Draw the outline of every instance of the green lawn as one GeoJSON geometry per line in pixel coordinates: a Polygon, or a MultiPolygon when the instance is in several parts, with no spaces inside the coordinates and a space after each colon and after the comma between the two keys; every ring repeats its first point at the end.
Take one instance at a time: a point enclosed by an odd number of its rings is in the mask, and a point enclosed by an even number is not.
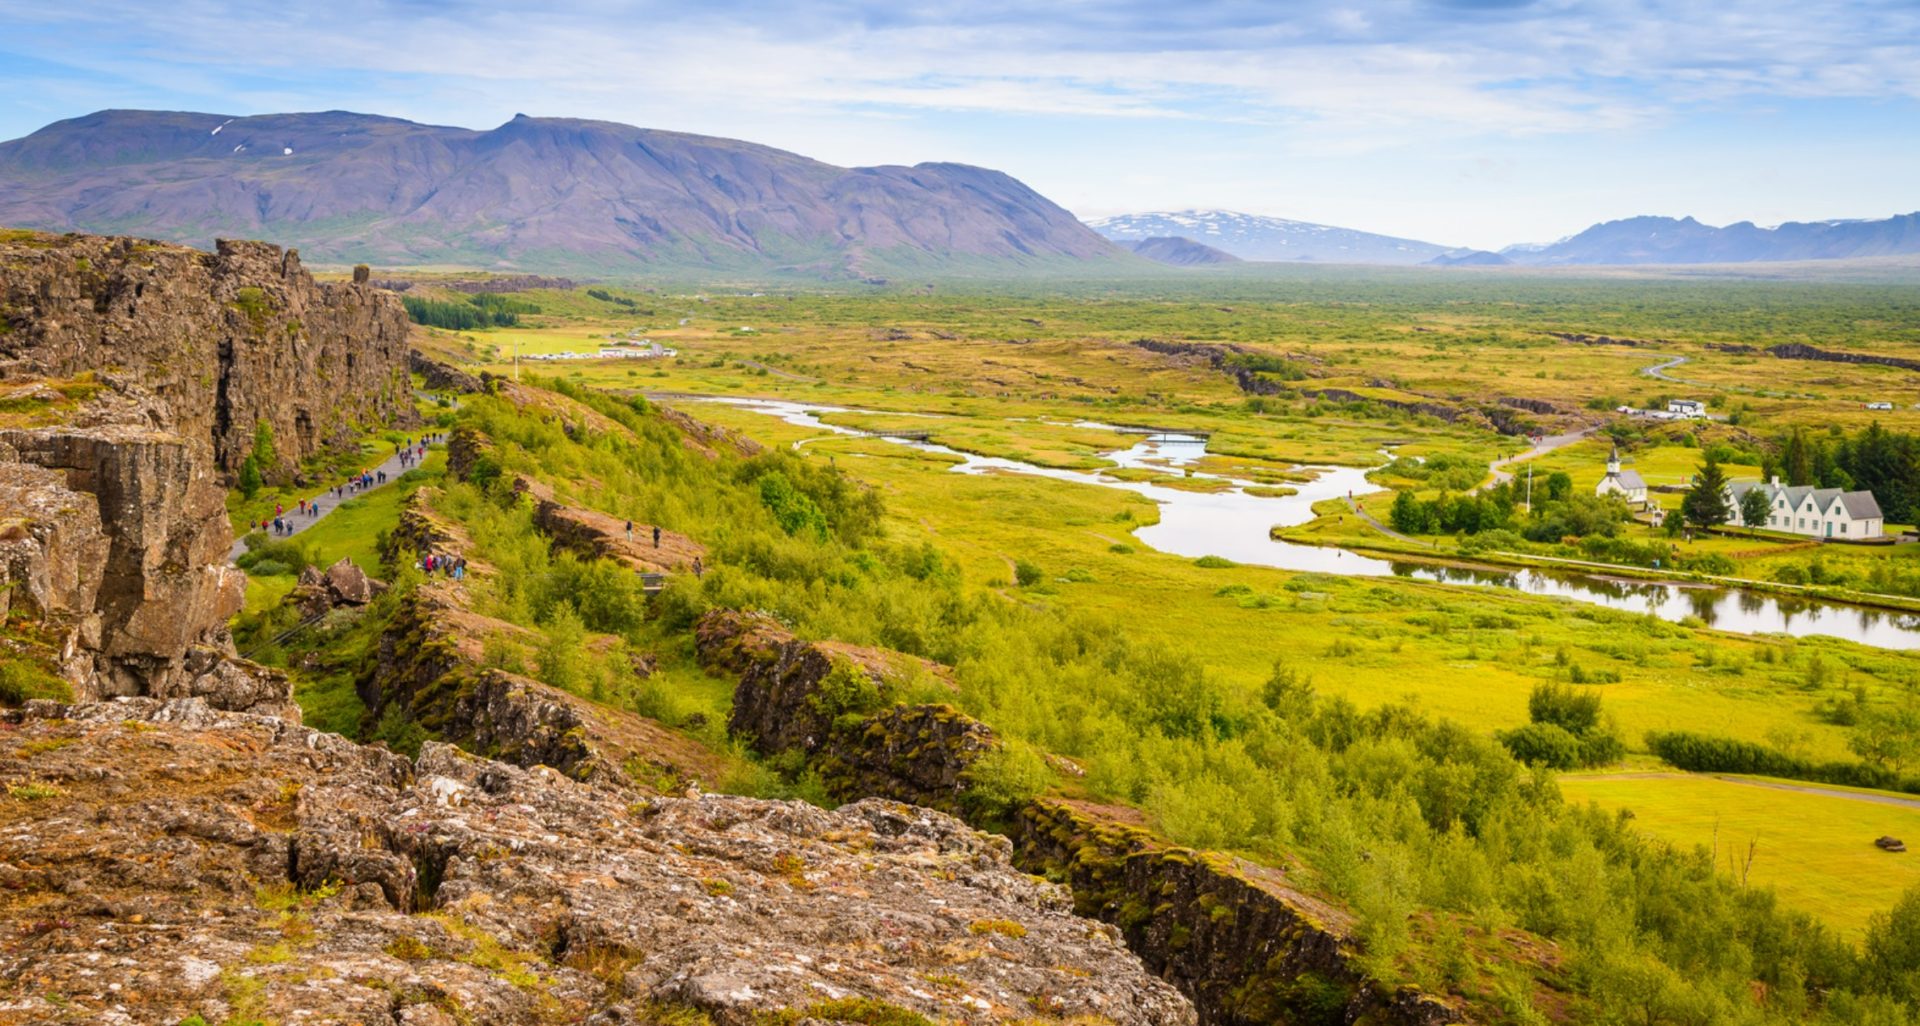
{"type": "Polygon", "coordinates": [[[1871,844],[1880,835],[1898,836],[1920,850],[1920,808],[1901,807],[1852,798],[1799,793],[1745,782],[1682,774],[1610,777],[1562,775],[1561,790],[1569,801],[1592,801],[1608,808],[1631,808],[1638,826],[1649,834],[1679,845],[1715,848],[1717,866],[1737,879],[1751,840],[1754,854],[1747,878],[1752,885],[1773,887],[1784,904],[1812,913],[1853,937],[1862,933],[1870,914],[1889,908],[1904,890],[1920,883],[1920,854],[1889,854],[1871,844]]]}

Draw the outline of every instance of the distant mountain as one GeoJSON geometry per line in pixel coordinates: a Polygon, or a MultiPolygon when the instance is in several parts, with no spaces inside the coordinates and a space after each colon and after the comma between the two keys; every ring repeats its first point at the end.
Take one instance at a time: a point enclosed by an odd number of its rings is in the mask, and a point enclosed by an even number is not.
{"type": "Polygon", "coordinates": [[[893,269],[1002,268],[1133,259],[1038,193],[1004,173],[955,163],[843,168],[756,144],[593,121],[519,116],[490,132],[424,125],[393,118],[342,112],[231,117],[215,114],[111,110],[57,123],[0,146],[0,225],[135,234],[204,245],[217,236],[255,237],[300,247],[310,261],[464,265],[606,272],[684,268],[860,275],[893,269]]]}
{"type": "Polygon", "coordinates": [[[1242,262],[1240,258],[1217,248],[1183,237],[1152,237],[1133,241],[1123,241],[1119,243],[1132,250],[1135,254],[1160,263],[1176,266],[1202,266],[1242,262]]]}
{"type": "Polygon", "coordinates": [[[1513,264],[1512,260],[1502,254],[1485,250],[1459,249],[1445,252],[1425,262],[1429,266],[1451,267],[1474,266],[1503,266],[1513,264]]]}
{"type": "Polygon", "coordinates": [[[1537,265],[1611,265],[1729,263],[1846,259],[1920,253],[1920,212],[1876,220],[1792,222],[1766,229],[1745,221],[1718,228],[1687,218],[1643,216],[1602,223],[1556,243],[1510,246],[1500,252],[1514,263],[1537,265]]]}
{"type": "Polygon", "coordinates": [[[1124,243],[1159,237],[1187,237],[1248,261],[1310,261],[1330,263],[1420,264],[1449,250],[1446,246],[1291,220],[1219,210],[1129,214],[1088,221],[1090,227],[1110,239],[1124,243]]]}

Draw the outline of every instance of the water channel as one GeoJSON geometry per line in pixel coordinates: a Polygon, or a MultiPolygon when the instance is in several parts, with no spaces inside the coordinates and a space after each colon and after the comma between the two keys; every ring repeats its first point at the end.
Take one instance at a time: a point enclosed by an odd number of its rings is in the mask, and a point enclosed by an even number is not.
{"type": "MultiPolygon", "coordinates": [[[[1559,570],[1469,568],[1373,557],[1341,549],[1273,540],[1269,528],[1313,520],[1312,505],[1324,499],[1373,491],[1363,467],[1303,466],[1299,472],[1315,474],[1311,481],[1288,482],[1298,493],[1280,497],[1247,494],[1243,489],[1257,482],[1194,471],[1191,476],[1227,480],[1232,488],[1202,493],[1139,481],[1124,481],[1102,472],[1049,468],[1007,458],[979,456],[929,442],[889,439],[893,443],[955,457],[954,473],[1011,472],[1132,491],[1159,503],[1160,521],[1132,532],[1140,542],[1164,553],[1195,558],[1213,554],[1239,563],[1348,576],[1397,577],[1469,586],[1502,587],[1537,595],[1554,596],[1675,621],[1692,615],[1713,628],[1748,634],[1829,635],[1887,649],[1920,649],[1920,615],[1877,610],[1732,588],[1635,580],[1559,570]]],[[[1204,438],[1159,434],[1103,456],[1121,466],[1182,474],[1205,454],[1204,438]]],[[[892,414],[790,401],[702,398],[765,414],[798,426],[853,436],[864,432],[822,421],[819,415],[835,413],[892,414]]],[[[1117,426],[1084,420],[1074,426],[1120,430],[1117,426]]]]}

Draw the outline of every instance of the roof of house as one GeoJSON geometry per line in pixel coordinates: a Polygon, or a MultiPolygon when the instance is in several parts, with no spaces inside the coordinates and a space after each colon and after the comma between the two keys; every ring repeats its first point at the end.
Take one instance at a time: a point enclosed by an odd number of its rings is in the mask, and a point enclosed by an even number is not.
{"type": "Polygon", "coordinates": [[[1646,488],[1646,484],[1640,475],[1635,470],[1622,470],[1615,476],[1622,487],[1629,490],[1640,490],[1646,488]]]}
{"type": "Polygon", "coordinates": [[[1775,486],[1768,482],[1741,481],[1729,483],[1728,492],[1736,503],[1749,491],[1756,488],[1763,489],[1771,502],[1778,502],[1783,496],[1789,509],[1798,509],[1810,496],[1817,511],[1828,514],[1837,506],[1844,507],[1849,517],[1856,520],[1882,518],[1883,514],[1874,495],[1867,490],[1845,491],[1836,488],[1818,489],[1808,486],[1775,486]]]}
{"type": "Polygon", "coordinates": [[[1839,498],[1844,505],[1850,517],[1857,520],[1882,518],[1883,514],[1872,492],[1863,490],[1843,493],[1839,498]]]}

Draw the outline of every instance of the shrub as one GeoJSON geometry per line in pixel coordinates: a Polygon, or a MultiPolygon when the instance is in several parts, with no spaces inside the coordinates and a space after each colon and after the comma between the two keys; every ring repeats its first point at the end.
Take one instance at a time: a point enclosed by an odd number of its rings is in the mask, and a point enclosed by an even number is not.
{"type": "Polygon", "coordinates": [[[264,481],[255,458],[250,455],[243,461],[238,476],[238,486],[244,498],[250,500],[255,497],[264,485],[264,481]]]}
{"type": "Polygon", "coordinates": [[[1762,745],[1726,737],[1686,732],[1649,732],[1645,739],[1648,749],[1658,757],[1677,768],[1694,772],[1712,772],[1761,775],[1875,789],[1920,793],[1920,780],[1906,780],[1893,770],[1863,762],[1832,761],[1816,763],[1762,745]]]}
{"type": "Polygon", "coordinates": [[[1029,745],[1010,742],[978,759],[965,772],[967,802],[995,815],[1009,811],[1044,791],[1052,781],[1053,774],[1043,757],[1029,745]]]}
{"type": "Polygon", "coordinates": [[[879,686],[866,670],[849,661],[836,660],[832,668],[820,681],[808,701],[816,711],[834,719],[851,714],[864,714],[878,709],[884,701],[879,686]]]}
{"type": "Polygon", "coordinates": [[[1550,683],[1535,686],[1529,698],[1529,715],[1532,722],[1552,724],[1573,736],[1598,727],[1602,699],[1598,693],[1550,683]]]}
{"type": "Polygon", "coordinates": [[[1208,555],[1199,558],[1194,561],[1196,567],[1213,569],[1224,568],[1231,568],[1236,565],[1231,561],[1215,555],[1208,555]]]}
{"type": "Polygon", "coordinates": [[[1036,565],[1025,560],[1016,560],[1015,567],[1015,577],[1017,584],[1023,587],[1029,587],[1037,584],[1044,579],[1044,572],[1036,565]]]}
{"type": "Polygon", "coordinates": [[[1497,738],[1517,760],[1530,765],[1544,765],[1554,769],[1567,770],[1582,765],[1582,743],[1572,734],[1553,723],[1535,722],[1509,731],[1499,732],[1497,738]]]}

